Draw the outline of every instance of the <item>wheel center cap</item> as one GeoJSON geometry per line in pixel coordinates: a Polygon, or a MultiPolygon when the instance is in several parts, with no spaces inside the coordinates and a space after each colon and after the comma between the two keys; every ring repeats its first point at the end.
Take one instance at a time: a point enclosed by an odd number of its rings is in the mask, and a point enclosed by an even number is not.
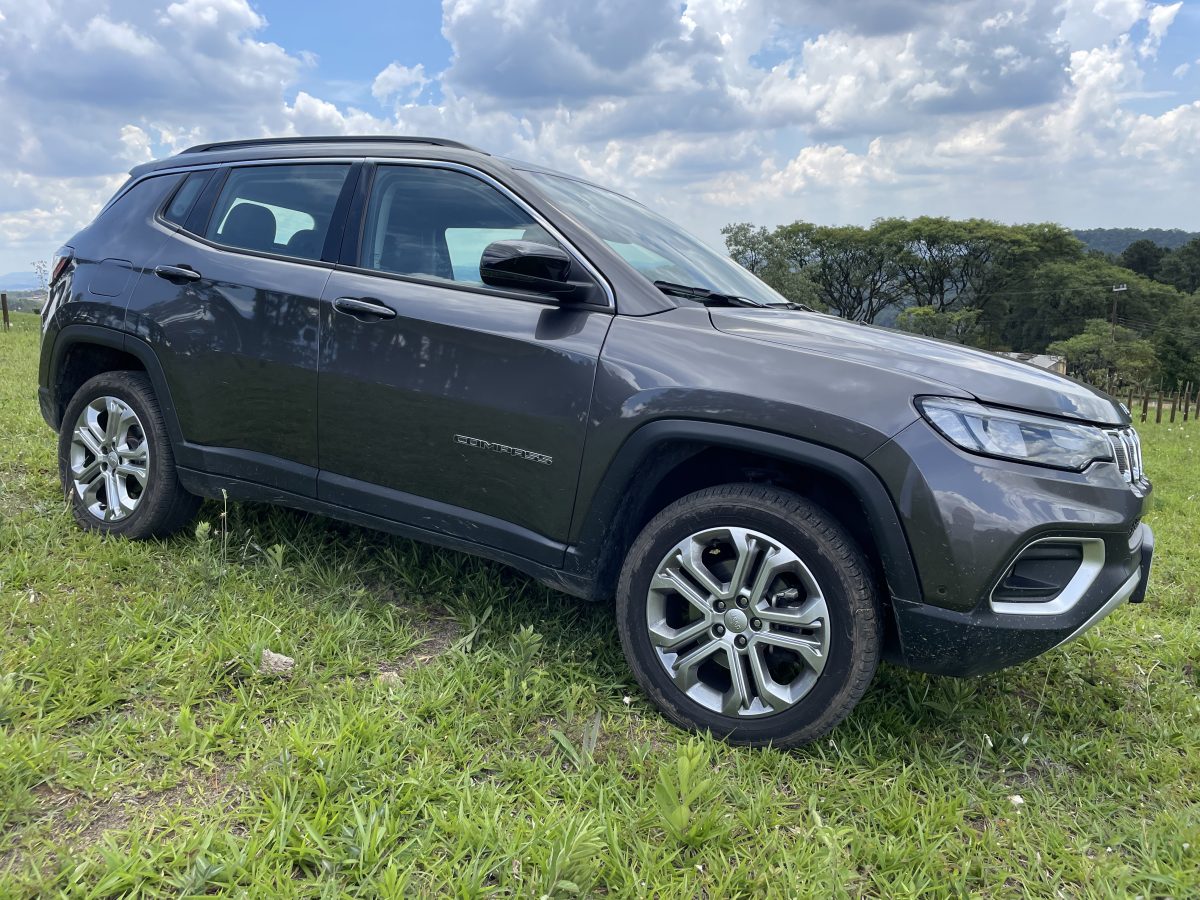
{"type": "Polygon", "coordinates": [[[728,631],[735,633],[740,633],[746,630],[748,623],[748,618],[745,612],[738,608],[728,609],[724,616],[724,624],[728,631]]]}
{"type": "Polygon", "coordinates": [[[119,462],[118,455],[114,452],[107,454],[107,461],[110,466],[115,467],[117,466],[119,462]]]}

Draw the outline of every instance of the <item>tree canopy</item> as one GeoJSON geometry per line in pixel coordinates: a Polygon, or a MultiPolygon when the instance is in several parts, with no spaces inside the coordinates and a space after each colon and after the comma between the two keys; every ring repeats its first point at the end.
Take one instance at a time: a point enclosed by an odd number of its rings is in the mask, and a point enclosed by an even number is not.
{"type": "Polygon", "coordinates": [[[1169,250],[1147,239],[1127,242],[1119,258],[1089,249],[1069,230],[1054,223],[1007,225],[980,219],[959,220],[927,216],[914,219],[892,218],[876,220],[871,226],[823,226],[800,221],[770,229],[748,223],[729,224],[723,231],[730,255],[790,299],[856,321],[895,325],[906,330],[994,350],[1045,352],[1056,346],[1068,354],[1068,366],[1083,377],[1118,378],[1146,383],[1155,378],[1168,385],[1200,379],[1200,237],[1169,250]]]}

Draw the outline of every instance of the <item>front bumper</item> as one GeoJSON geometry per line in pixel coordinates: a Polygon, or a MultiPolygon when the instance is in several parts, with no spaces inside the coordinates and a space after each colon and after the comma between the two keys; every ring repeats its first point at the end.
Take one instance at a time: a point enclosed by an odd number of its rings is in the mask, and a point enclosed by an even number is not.
{"type": "Polygon", "coordinates": [[[1108,562],[1089,588],[1069,610],[1055,615],[1023,615],[995,612],[988,603],[966,613],[893,597],[893,609],[900,643],[892,655],[895,662],[920,671],[961,677],[986,674],[1027,660],[1080,636],[1126,602],[1140,603],[1144,598],[1154,551],[1154,538],[1151,529],[1143,522],[1139,527],[1140,545],[1129,557],[1108,562]]]}

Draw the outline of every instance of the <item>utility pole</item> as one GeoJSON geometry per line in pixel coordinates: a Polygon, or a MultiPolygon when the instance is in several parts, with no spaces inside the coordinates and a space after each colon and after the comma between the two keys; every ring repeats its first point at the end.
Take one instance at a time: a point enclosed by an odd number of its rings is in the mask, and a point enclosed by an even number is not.
{"type": "Polygon", "coordinates": [[[1114,344],[1116,339],[1117,317],[1117,307],[1118,293],[1123,292],[1127,290],[1127,284],[1123,283],[1119,284],[1114,284],[1112,288],[1113,296],[1112,302],[1111,321],[1112,332],[1111,335],[1114,344]]]}

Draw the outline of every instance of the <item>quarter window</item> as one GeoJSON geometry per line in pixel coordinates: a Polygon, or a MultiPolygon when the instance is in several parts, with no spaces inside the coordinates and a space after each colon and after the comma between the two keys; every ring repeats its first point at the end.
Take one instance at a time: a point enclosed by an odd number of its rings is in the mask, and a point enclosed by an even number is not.
{"type": "Polygon", "coordinates": [[[320,258],[337,200],[350,167],[346,164],[310,164],[236,168],[231,171],[214,208],[205,236],[214,242],[237,248],[314,260],[320,258]]]}
{"type": "Polygon", "coordinates": [[[452,170],[410,165],[383,165],[377,171],[369,203],[358,265],[377,271],[481,286],[479,268],[486,245],[498,240],[527,240],[554,246],[560,246],[530,214],[487,183],[468,174],[452,170]]]}
{"type": "Polygon", "coordinates": [[[204,170],[189,173],[176,191],[164,213],[165,219],[176,224],[182,225],[196,200],[201,190],[208,180],[212,170],[204,170]]]}

